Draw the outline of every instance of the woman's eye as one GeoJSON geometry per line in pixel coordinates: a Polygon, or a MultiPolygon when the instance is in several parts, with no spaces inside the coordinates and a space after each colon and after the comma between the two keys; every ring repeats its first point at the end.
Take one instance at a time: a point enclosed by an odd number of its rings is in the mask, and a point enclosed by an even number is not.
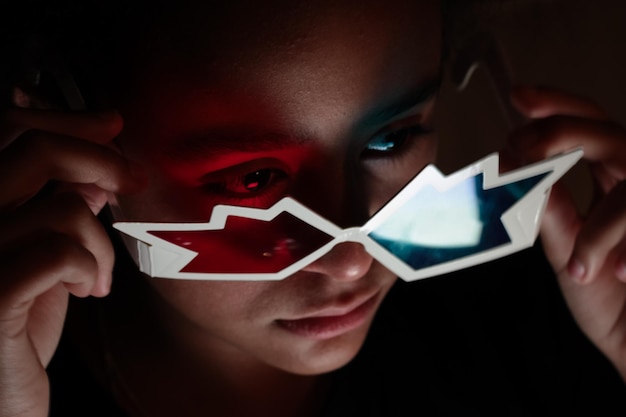
{"type": "Polygon", "coordinates": [[[367,158],[370,157],[388,157],[403,150],[407,146],[407,142],[416,137],[429,133],[431,132],[422,125],[415,125],[399,129],[395,131],[382,133],[375,136],[367,143],[363,151],[363,156],[367,158]]]}
{"type": "Polygon", "coordinates": [[[278,174],[275,170],[269,169],[262,169],[245,174],[241,179],[232,185],[236,188],[231,191],[240,193],[251,192],[255,192],[259,191],[271,182],[278,174]]]}
{"type": "Polygon", "coordinates": [[[255,197],[272,191],[277,192],[285,190],[288,180],[288,176],[283,170],[276,168],[262,168],[247,172],[234,172],[230,171],[207,179],[203,186],[204,191],[215,196],[222,196],[227,199],[231,199],[235,198],[242,199],[255,197]]]}

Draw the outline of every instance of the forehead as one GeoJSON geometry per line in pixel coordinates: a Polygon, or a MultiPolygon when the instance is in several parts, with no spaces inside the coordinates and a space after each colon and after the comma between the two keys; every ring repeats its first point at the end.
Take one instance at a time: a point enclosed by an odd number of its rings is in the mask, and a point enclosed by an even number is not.
{"type": "Polygon", "coordinates": [[[210,65],[235,64],[230,69],[235,70],[237,64],[244,64],[240,58],[263,53],[281,52],[283,57],[298,55],[319,46],[319,42],[326,42],[332,39],[334,44],[341,45],[342,40],[354,40],[356,35],[363,43],[386,43],[402,34],[415,35],[425,34],[434,26],[438,24],[439,2],[434,0],[390,0],[383,2],[376,0],[349,1],[345,0],[323,1],[318,0],[262,1],[233,0],[226,2],[183,0],[173,10],[163,7],[156,11],[154,18],[144,17],[148,21],[146,31],[139,27],[138,32],[145,33],[144,40],[156,46],[155,50],[165,50],[178,53],[178,57],[199,61],[207,59],[207,51],[211,51],[210,65]]]}
{"type": "MultiPolygon", "coordinates": [[[[256,114],[263,120],[279,106],[280,113],[290,112],[306,126],[311,127],[313,120],[305,121],[307,114],[328,123],[334,118],[350,116],[350,112],[399,95],[438,74],[440,43],[439,5],[437,1],[392,0],[388,1],[278,1],[264,2],[239,0],[217,5],[191,1],[170,15],[161,16],[145,37],[138,67],[142,69],[133,83],[135,98],[141,101],[140,108],[163,121],[158,112],[171,112],[171,106],[181,110],[181,117],[198,118],[192,113],[200,111],[222,120],[217,122],[241,124],[241,120],[228,120],[245,113],[248,121],[256,114]]],[[[292,126],[297,130],[304,126],[292,126]]]]}
{"type": "MultiPolygon", "coordinates": [[[[205,78],[224,79],[246,78],[253,74],[266,75],[273,70],[288,78],[293,73],[316,72],[329,76],[349,67],[355,72],[372,60],[382,57],[388,58],[390,64],[399,56],[411,54],[425,61],[431,60],[433,52],[438,52],[440,30],[438,1],[430,0],[348,1],[344,0],[326,1],[256,1],[236,0],[217,3],[187,0],[175,11],[161,10],[153,21],[140,37],[144,38],[137,51],[139,59],[153,71],[195,74],[205,78]]],[[[394,71],[393,65],[380,70],[394,71]]]]}

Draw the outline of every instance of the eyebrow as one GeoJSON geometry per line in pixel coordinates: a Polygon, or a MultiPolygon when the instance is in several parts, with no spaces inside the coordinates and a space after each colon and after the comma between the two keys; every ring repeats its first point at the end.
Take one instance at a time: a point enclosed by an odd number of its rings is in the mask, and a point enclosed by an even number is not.
{"type": "Polygon", "coordinates": [[[440,88],[441,82],[441,78],[434,78],[394,100],[393,104],[385,107],[375,109],[366,115],[362,124],[364,126],[380,125],[386,123],[390,120],[412,109],[420,106],[431,100],[436,94],[440,88]]]}
{"type": "Polygon", "coordinates": [[[299,146],[309,142],[310,138],[306,135],[296,134],[292,135],[275,132],[261,131],[253,129],[245,130],[238,129],[226,130],[222,128],[189,138],[185,138],[166,148],[165,153],[168,158],[177,161],[190,161],[205,159],[207,155],[216,158],[236,152],[253,153],[299,146]]]}
{"type": "MultiPolygon", "coordinates": [[[[312,140],[310,136],[302,132],[295,132],[291,134],[263,131],[257,129],[236,127],[234,128],[222,127],[190,137],[182,138],[164,149],[164,154],[168,159],[181,162],[191,162],[205,159],[207,154],[216,159],[235,152],[254,153],[300,146],[304,145],[312,140]]],[[[381,125],[398,116],[429,101],[438,91],[441,82],[440,78],[434,78],[398,98],[390,105],[374,109],[366,115],[360,125],[364,127],[381,125]]]]}

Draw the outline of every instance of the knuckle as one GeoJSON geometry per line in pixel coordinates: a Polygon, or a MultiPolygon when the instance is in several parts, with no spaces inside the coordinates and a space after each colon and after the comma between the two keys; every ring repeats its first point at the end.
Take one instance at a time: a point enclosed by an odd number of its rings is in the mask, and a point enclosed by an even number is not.
{"type": "Polygon", "coordinates": [[[76,193],[68,192],[54,196],[55,202],[54,212],[58,213],[59,221],[55,222],[54,229],[71,236],[93,254],[98,260],[98,262],[106,262],[108,258],[112,258],[113,248],[99,219],[98,219],[82,196],[76,193]]]}
{"type": "Polygon", "coordinates": [[[50,208],[53,213],[57,214],[58,221],[61,228],[75,231],[79,233],[90,230],[96,219],[86,201],[79,194],[72,192],[64,192],[51,196],[50,208]]]}
{"type": "Polygon", "coordinates": [[[62,194],[51,194],[39,199],[33,199],[15,209],[0,215],[0,250],[17,242],[27,239],[34,242],[40,240],[36,237],[47,231],[59,231],[69,234],[73,234],[88,226],[89,218],[94,216],[89,208],[79,195],[67,192],[62,194]]]}
{"type": "Polygon", "coordinates": [[[94,257],[89,251],[69,236],[55,231],[40,231],[31,235],[28,242],[24,242],[17,248],[10,248],[2,253],[0,257],[2,261],[2,278],[0,282],[0,304],[4,304],[7,300],[28,299],[57,282],[67,280],[70,276],[72,281],[80,280],[88,281],[97,275],[97,265],[94,257]]]}
{"type": "Polygon", "coordinates": [[[75,219],[91,218],[92,214],[83,198],[78,194],[70,192],[55,194],[52,198],[53,202],[52,203],[60,213],[64,213],[68,218],[75,219]]]}
{"type": "Polygon", "coordinates": [[[42,239],[40,244],[41,258],[42,265],[45,265],[45,269],[49,271],[56,271],[59,273],[69,273],[76,272],[83,269],[84,262],[78,262],[77,259],[84,259],[86,252],[78,243],[69,236],[61,233],[51,233],[42,239]]]}

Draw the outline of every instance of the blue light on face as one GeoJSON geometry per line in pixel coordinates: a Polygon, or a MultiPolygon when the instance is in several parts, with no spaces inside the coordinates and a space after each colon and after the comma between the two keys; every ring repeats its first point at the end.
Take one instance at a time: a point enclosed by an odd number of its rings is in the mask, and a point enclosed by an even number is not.
{"type": "Polygon", "coordinates": [[[470,178],[445,191],[441,192],[431,186],[424,187],[369,234],[372,239],[416,270],[451,261],[487,250],[510,242],[510,239],[500,219],[501,215],[533,188],[547,173],[483,191],[483,176],[481,174],[470,178]]]}

